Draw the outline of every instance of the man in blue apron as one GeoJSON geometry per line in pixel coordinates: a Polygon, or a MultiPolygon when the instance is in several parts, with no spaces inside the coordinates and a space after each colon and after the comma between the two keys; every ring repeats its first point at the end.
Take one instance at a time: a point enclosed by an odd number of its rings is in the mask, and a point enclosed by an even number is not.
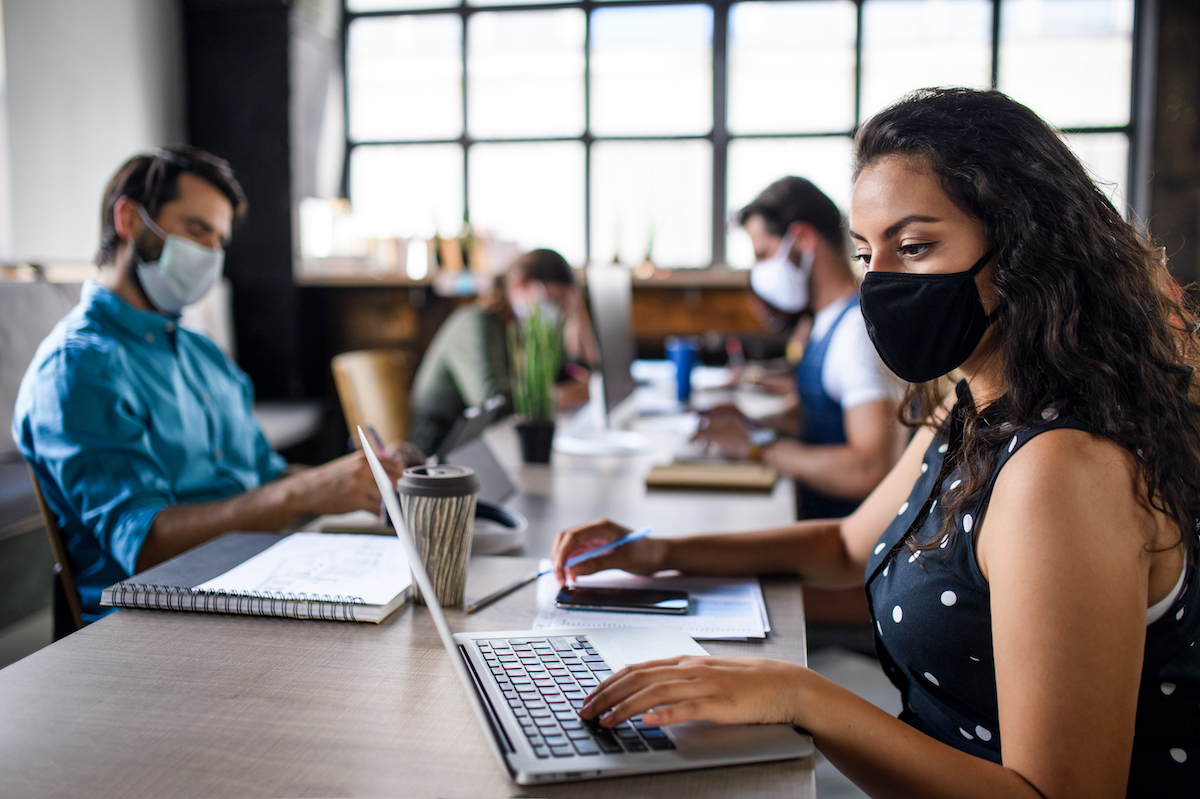
{"type": "Polygon", "coordinates": [[[754,422],[728,412],[709,415],[699,434],[733,457],[748,457],[769,463],[797,482],[797,506],[799,518],[828,518],[848,515],[891,469],[907,440],[907,431],[896,421],[900,383],[881,362],[869,338],[858,305],[858,280],[850,264],[842,216],[836,205],[809,180],[787,176],[766,188],[757,198],[739,212],[738,220],[752,241],[757,261],[751,273],[751,287],[756,297],[775,315],[795,322],[806,334],[792,339],[804,345],[795,372],[797,409],[779,417],[754,422]]]}
{"type": "MultiPolygon", "coordinates": [[[[732,411],[708,415],[698,436],[713,442],[729,456],[760,459],[796,481],[798,518],[829,518],[849,515],[886,475],[900,455],[909,436],[896,417],[901,384],[881,362],[869,338],[858,305],[858,279],[852,269],[842,215],[832,201],[807,179],[787,176],[766,188],[756,199],[740,211],[737,219],[752,240],[757,261],[751,273],[751,289],[772,314],[798,326],[788,350],[802,349],[795,371],[796,409],[771,419],[751,421],[732,411]]],[[[828,621],[846,623],[865,618],[865,601],[849,603],[832,596],[825,601],[806,592],[809,615],[833,616],[828,621]],[[828,604],[830,614],[818,612],[828,604]]]]}

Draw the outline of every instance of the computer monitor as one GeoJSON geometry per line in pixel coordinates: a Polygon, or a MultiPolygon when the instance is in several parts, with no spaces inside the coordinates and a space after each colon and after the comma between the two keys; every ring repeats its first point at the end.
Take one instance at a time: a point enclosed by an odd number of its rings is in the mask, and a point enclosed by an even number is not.
{"type": "Polygon", "coordinates": [[[632,306],[632,285],[630,269],[619,266],[598,266],[587,269],[587,282],[592,318],[601,352],[604,402],[606,415],[611,414],[618,405],[633,393],[636,385],[631,372],[635,351],[631,316],[632,306]]]}

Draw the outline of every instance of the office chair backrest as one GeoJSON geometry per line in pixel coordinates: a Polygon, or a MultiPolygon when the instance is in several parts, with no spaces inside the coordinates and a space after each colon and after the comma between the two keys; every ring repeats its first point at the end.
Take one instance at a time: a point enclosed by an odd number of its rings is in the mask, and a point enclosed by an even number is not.
{"type": "MultiPolygon", "coordinates": [[[[46,502],[38,479],[30,467],[29,472],[36,499],[58,568],[57,577],[60,584],[74,630],[80,630],[84,626],[80,596],[76,587],[65,547],[57,523],[55,515],[46,502]]],[[[60,615],[59,608],[55,608],[56,624],[55,636],[56,640],[72,630],[60,630],[57,619],[60,615]]]]}
{"type": "Polygon", "coordinates": [[[385,443],[405,440],[409,418],[409,392],[413,374],[412,357],[402,350],[386,349],[344,352],[334,357],[331,364],[339,397],[348,429],[354,431],[359,426],[373,425],[385,443]]]}

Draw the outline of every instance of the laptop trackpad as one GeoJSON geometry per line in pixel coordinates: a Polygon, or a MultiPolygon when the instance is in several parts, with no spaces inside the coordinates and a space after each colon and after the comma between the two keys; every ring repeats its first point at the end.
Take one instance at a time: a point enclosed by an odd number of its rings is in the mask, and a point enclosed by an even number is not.
{"type": "Polygon", "coordinates": [[[587,630],[588,637],[614,671],[631,664],[686,655],[707,655],[706,650],[686,634],[676,628],[631,627],[623,628],[587,630]]]}

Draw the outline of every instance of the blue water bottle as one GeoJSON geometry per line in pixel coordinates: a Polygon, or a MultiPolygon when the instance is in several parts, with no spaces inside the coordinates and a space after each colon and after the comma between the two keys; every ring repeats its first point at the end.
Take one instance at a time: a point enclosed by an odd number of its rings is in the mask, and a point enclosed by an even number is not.
{"type": "Polygon", "coordinates": [[[691,388],[691,374],[696,363],[700,345],[699,339],[695,337],[680,337],[670,336],[665,339],[665,348],[667,357],[676,367],[677,397],[681,403],[686,403],[690,400],[691,388]]]}

